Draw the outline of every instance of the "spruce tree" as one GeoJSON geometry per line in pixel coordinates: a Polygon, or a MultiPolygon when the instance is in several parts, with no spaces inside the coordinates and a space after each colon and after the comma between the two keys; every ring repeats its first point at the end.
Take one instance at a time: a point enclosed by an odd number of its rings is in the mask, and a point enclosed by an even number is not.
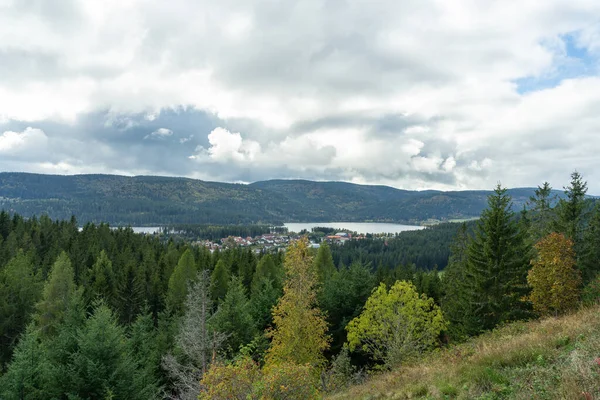
{"type": "Polygon", "coordinates": [[[8,361],[13,348],[19,336],[24,330],[30,320],[36,302],[40,299],[43,285],[40,274],[36,272],[30,257],[19,251],[0,273],[0,365],[8,361]]]}
{"type": "Polygon", "coordinates": [[[188,249],[181,256],[178,263],[169,280],[167,296],[167,304],[171,311],[177,314],[181,314],[183,310],[183,305],[185,301],[189,284],[197,275],[193,253],[188,249]]]}
{"type": "Polygon", "coordinates": [[[79,296],[82,294],[77,292],[77,288],[74,281],[74,272],[68,255],[63,251],[53,265],[48,278],[44,286],[42,299],[36,306],[36,320],[43,336],[50,337],[55,335],[60,325],[64,320],[65,314],[70,306],[74,296],[79,296]]]}
{"type": "Polygon", "coordinates": [[[600,203],[597,203],[593,211],[586,229],[583,236],[583,241],[581,246],[580,259],[579,265],[584,283],[587,284],[600,274],[600,203]]]}
{"type": "Polygon", "coordinates": [[[230,269],[228,265],[224,259],[220,259],[217,263],[213,272],[211,276],[211,292],[213,301],[218,302],[224,298],[227,292],[231,274],[230,269]]]}
{"type": "Polygon", "coordinates": [[[565,188],[566,199],[561,199],[558,204],[557,210],[558,214],[558,219],[555,224],[555,230],[563,233],[574,241],[576,254],[579,248],[581,229],[581,224],[586,202],[587,184],[579,173],[576,171],[571,174],[571,181],[569,186],[565,188]]]}
{"type": "Polygon", "coordinates": [[[445,318],[449,322],[448,331],[451,340],[460,340],[465,339],[468,335],[477,331],[477,327],[473,323],[473,315],[466,278],[467,268],[467,253],[470,238],[467,231],[467,227],[464,222],[458,230],[451,246],[451,253],[448,265],[445,270],[442,281],[443,289],[443,296],[441,301],[441,305],[445,318]]]}
{"type": "Polygon", "coordinates": [[[91,316],[77,335],[77,350],[72,356],[68,367],[70,380],[70,387],[68,393],[68,398],[79,398],[102,399],[110,398],[131,399],[143,398],[135,391],[134,378],[137,372],[131,356],[128,351],[126,338],[122,328],[118,326],[115,316],[106,305],[99,303],[95,308],[91,316]]]}
{"type": "Polygon", "coordinates": [[[30,324],[22,336],[16,348],[11,362],[8,367],[6,374],[0,377],[0,398],[7,400],[43,400],[51,397],[52,393],[51,390],[52,382],[50,374],[51,366],[48,361],[46,356],[46,352],[40,338],[40,333],[34,324],[30,324]]]}
{"type": "Polygon", "coordinates": [[[534,191],[535,195],[530,197],[529,202],[531,213],[530,235],[534,243],[551,232],[555,222],[555,216],[552,208],[552,204],[555,200],[555,196],[552,196],[552,188],[548,182],[545,182],[534,191]]]}
{"type": "Polygon", "coordinates": [[[227,334],[228,336],[224,344],[228,357],[229,358],[235,355],[241,346],[250,342],[255,334],[255,324],[250,313],[250,305],[242,279],[234,277],[230,280],[228,291],[213,317],[211,323],[215,330],[227,334]]]}
{"type": "Polygon", "coordinates": [[[475,230],[475,234],[469,245],[467,253],[467,266],[465,276],[465,285],[469,298],[472,317],[477,325],[478,330],[488,330],[496,327],[499,323],[531,317],[531,304],[524,300],[529,292],[526,279],[531,257],[531,248],[526,239],[526,233],[519,229],[519,225],[512,210],[511,197],[507,194],[507,190],[498,185],[488,199],[488,208],[483,211],[475,230]]]}

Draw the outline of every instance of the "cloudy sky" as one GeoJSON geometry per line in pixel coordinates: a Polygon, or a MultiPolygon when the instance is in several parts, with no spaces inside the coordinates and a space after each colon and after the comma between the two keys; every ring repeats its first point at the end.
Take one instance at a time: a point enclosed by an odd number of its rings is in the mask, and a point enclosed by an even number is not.
{"type": "Polygon", "coordinates": [[[518,1],[414,0],[218,0],[0,0],[0,171],[22,171],[65,174],[100,173],[171,175],[232,182],[247,182],[276,178],[301,178],[383,184],[410,189],[453,189],[490,188],[498,181],[507,186],[534,186],[547,179],[557,189],[568,183],[570,172],[577,168],[588,181],[591,193],[600,194],[600,0],[522,0],[518,1]]]}

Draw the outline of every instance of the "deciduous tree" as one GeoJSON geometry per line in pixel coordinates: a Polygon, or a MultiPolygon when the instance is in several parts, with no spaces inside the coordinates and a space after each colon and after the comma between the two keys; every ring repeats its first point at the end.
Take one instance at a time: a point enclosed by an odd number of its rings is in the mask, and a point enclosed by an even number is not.
{"type": "Polygon", "coordinates": [[[532,267],[528,274],[528,282],[532,289],[530,296],[534,309],[542,315],[556,315],[573,308],[578,304],[581,284],[580,272],[576,269],[575,254],[573,248],[573,241],[558,233],[551,233],[536,244],[537,254],[536,258],[531,261],[532,267]]]}

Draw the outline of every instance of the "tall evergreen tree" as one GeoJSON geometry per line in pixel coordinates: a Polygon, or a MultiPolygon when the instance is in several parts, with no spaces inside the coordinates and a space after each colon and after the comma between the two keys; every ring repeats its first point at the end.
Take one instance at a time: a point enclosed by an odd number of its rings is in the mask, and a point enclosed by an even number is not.
{"type": "Polygon", "coordinates": [[[488,208],[482,214],[467,252],[467,266],[465,280],[474,318],[480,330],[492,329],[500,323],[530,317],[532,305],[522,299],[530,292],[526,280],[531,256],[531,248],[526,239],[526,232],[521,231],[512,210],[511,197],[507,194],[507,190],[498,185],[488,199],[488,208]]]}
{"type": "Polygon", "coordinates": [[[197,272],[195,268],[195,263],[193,254],[189,248],[181,256],[178,263],[169,280],[167,296],[167,304],[171,310],[177,314],[180,314],[183,310],[183,305],[185,301],[189,284],[196,276],[197,272]]]}
{"type": "Polygon", "coordinates": [[[323,241],[319,247],[315,261],[319,282],[323,282],[330,278],[336,270],[333,260],[329,245],[326,241],[323,241]]]}
{"type": "Polygon", "coordinates": [[[94,301],[98,298],[103,299],[108,304],[113,304],[115,299],[116,287],[116,281],[112,262],[109,258],[106,251],[102,250],[96,260],[90,272],[91,275],[86,283],[87,293],[86,298],[88,302],[94,301]]]}
{"type": "Polygon", "coordinates": [[[36,302],[40,299],[43,285],[40,274],[35,272],[31,257],[20,251],[0,272],[0,365],[7,362],[19,336],[23,332],[29,321],[36,302]]]}
{"type": "Polygon", "coordinates": [[[77,288],[74,281],[74,272],[68,255],[63,251],[53,265],[48,278],[44,286],[42,299],[36,306],[37,311],[36,316],[36,320],[43,336],[45,337],[54,336],[57,331],[59,326],[63,323],[65,314],[70,306],[74,296],[82,295],[77,292],[77,288]]]}
{"type": "Polygon", "coordinates": [[[555,230],[563,233],[574,241],[576,254],[579,249],[581,229],[581,223],[586,201],[585,197],[587,192],[587,184],[579,173],[576,171],[571,174],[571,181],[569,186],[565,188],[566,199],[561,199],[558,204],[558,219],[555,225],[555,230]]]}
{"type": "Polygon", "coordinates": [[[255,332],[255,324],[250,313],[250,305],[242,279],[235,277],[230,280],[228,291],[224,299],[220,304],[212,319],[211,324],[216,331],[226,333],[228,336],[224,344],[225,349],[229,358],[235,355],[241,346],[250,342],[254,336],[255,332]]]}
{"type": "Polygon", "coordinates": [[[51,367],[47,359],[45,350],[40,339],[40,333],[33,323],[27,327],[16,348],[11,362],[5,375],[0,377],[0,398],[7,400],[44,400],[50,398],[49,389],[52,383],[50,373],[51,367]]]}
{"type": "Polygon", "coordinates": [[[231,274],[229,266],[224,259],[219,259],[212,273],[211,278],[211,292],[213,301],[218,302],[226,296],[228,289],[229,282],[231,278],[231,274]]]}
{"type": "Polygon", "coordinates": [[[469,237],[466,224],[463,222],[457,232],[451,248],[451,254],[448,265],[445,270],[442,281],[443,287],[443,295],[441,304],[444,316],[449,323],[448,332],[452,340],[461,340],[467,337],[471,333],[476,332],[478,329],[473,320],[474,314],[467,284],[466,276],[467,270],[467,255],[470,237],[469,237]]]}
{"type": "Polygon", "coordinates": [[[77,339],[77,351],[72,355],[69,367],[70,387],[68,394],[69,398],[104,399],[109,398],[136,399],[146,398],[137,393],[134,383],[134,378],[137,372],[131,356],[128,352],[126,338],[122,328],[118,326],[115,316],[106,305],[99,304],[78,334],[77,339]]]}
{"type": "Polygon", "coordinates": [[[552,228],[555,223],[554,219],[555,215],[552,208],[552,204],[555,200],[555,196],[552,196],[552,188],[548,182],[545,182],[534,191],[535,195],[530,197],[529,202],[531,213],[530,235],[534,243],[551,232],[552,228]]]}
{"type": "Polygon", "coordinates": [[[583,282],[587,284],[600,274],[600,203],[597,203],[592,213],[587,227],[584,232],[582,246],[581,244],[580,261],[579,266],[582,274],[583,282]]]}

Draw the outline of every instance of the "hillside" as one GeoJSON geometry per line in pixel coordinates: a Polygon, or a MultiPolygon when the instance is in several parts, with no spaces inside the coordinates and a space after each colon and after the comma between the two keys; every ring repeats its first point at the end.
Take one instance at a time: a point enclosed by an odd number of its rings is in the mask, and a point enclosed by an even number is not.
{"type": "Polygon", "coordinates": [[[420,362],[409,364],[391,372],[374,377],[366,383],[329,397],[333,399],[448,399],[600,399],[600,305],[567,316],[526,323],[514,323],[485,334],[464,344],[432,354],[420,362]],[[590,397],[585,397],[582,393],[588,393],[590,397]]]}
{"type": "MultiPolygon", "coordinates": [[[[143,176],[130,177],[110,175],[82,175],[66,176],[19,173],[0,173],[0,209],[6,209],[25,215],[39,215],[45,213],[54,218],[67,219],[75,215],[80,222],[108,222],[112,224],[157,225],[176,223],[200,223],[231,224],[324,221],[376,221],[417,223],[430,219],[442,220],[475,217],[485,208],[488,191],[462,191],[452,192],[430,191],[408,191],[385,186],[360,185],[338,182],[319,182],[295,180],[277,180],[258,182],[248,185],[211,182],[182,178],[143,176]]],[[[511,189],[516,209],[520,209],[534,190],[526,189],[511,189]]]]}

